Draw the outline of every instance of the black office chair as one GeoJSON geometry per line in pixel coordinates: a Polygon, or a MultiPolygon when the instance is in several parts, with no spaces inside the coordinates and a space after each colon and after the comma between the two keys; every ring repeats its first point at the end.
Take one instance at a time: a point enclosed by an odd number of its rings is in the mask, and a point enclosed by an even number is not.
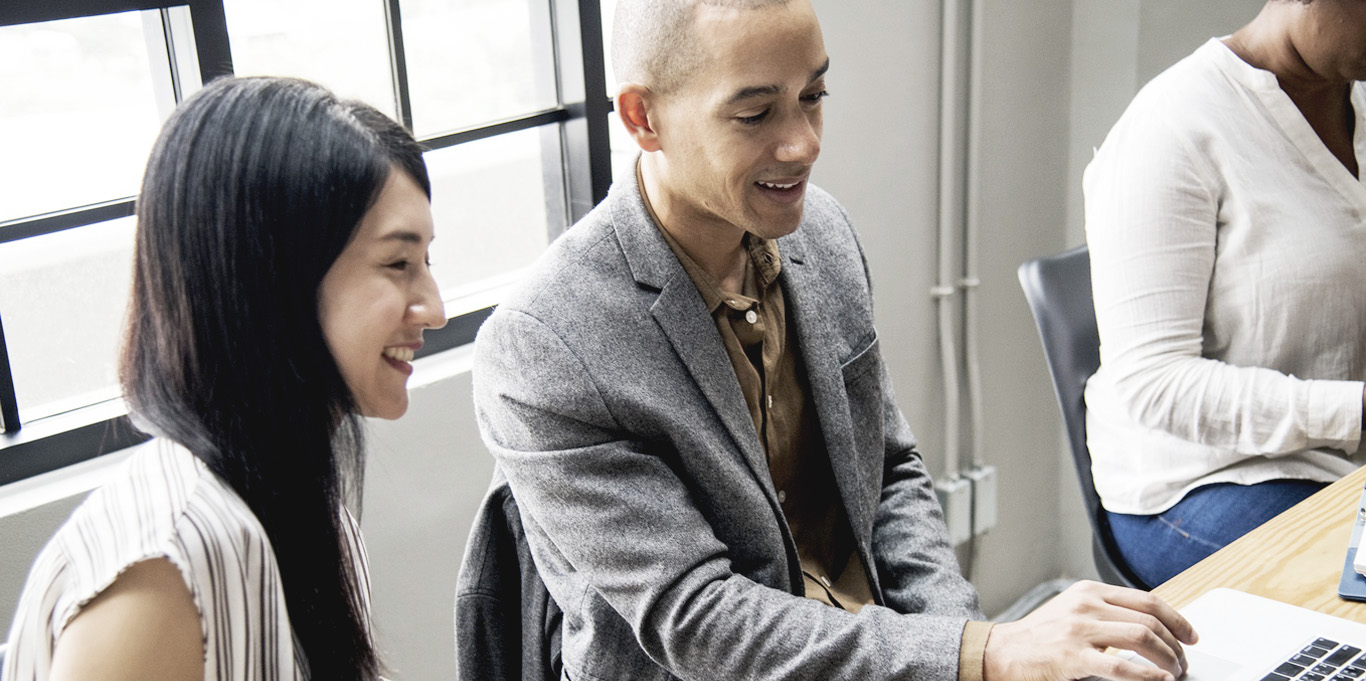
{"type": "Polygon", "coordinates": [[[1067,432],[1087,514],[1093,531],[1093,556],[1098,573],[1108,583],[1142,589],[1150,589],[1131,571],[1119,552],[1092,478],[1090,456],[1086,440],[1084,389],[1087,380],[1099,367],[1099,341],[1091,292],[1089,252],[1085,245],[1056,255],[1025,262],[1018,269],[1019,279],[1036,322],[1067,432]]]}

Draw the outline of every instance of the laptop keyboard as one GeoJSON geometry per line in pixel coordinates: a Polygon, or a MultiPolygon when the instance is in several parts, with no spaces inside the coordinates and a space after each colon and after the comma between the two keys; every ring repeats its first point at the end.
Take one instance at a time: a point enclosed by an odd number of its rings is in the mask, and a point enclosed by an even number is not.
{"type": "Polygon", "coordinates": [[[1360,648],[1344,644],[1325,638],[1318,638],[1263,677],[1261,681],[1366,681],[1366,656],[1360,648]]]}

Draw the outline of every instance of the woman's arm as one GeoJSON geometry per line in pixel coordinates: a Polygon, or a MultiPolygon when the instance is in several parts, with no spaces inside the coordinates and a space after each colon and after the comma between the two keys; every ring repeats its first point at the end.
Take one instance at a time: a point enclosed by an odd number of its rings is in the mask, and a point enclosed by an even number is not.
{"type": "Polygon", "coordinates": [[[1102,372],[1130,417],[1143,427],[1163,431],[1188,440],[1249,455],[1277,455],[1321,446],[1354,451],[1362,409],[1362,384],[1348,381],[1306,380],[1265,367],[1232,365],[1202,356],[1207,300],[1214,274],[1220,210],[1220,183],[1208,149],[1197,149],[1161,114],[1148,109],[1136,114],[1127,111],[1084,176],[1087,236],[1091,255],[1093,293],[1101,345],[1102,372]]]}
{"type": "Polygon", "coordinates": [[[204,679],[204,652],[202,628],[199,615],[190,592],[176,567],[164,557],[138,562],[126,570],[107,588],[80,610],[61,633],[53,657],[51,681],[100,680],[197,681],[204,679]]]}

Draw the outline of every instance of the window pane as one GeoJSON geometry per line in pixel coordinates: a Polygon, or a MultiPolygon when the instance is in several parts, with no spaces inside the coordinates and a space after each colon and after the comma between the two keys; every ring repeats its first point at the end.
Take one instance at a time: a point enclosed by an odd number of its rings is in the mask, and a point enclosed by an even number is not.
{"type": "Polygon", "coordinates": [[[549,3],[544,0],[405,0],[402,5],[403,33],[415,132],[420,137],[430,137],[441,133],[554,107],[557,103],[549,3]]]}
{"type": "Polygon", "coordinates": [[[164,43],[159,33],[154,38],[157,52],[150,54],[141,12],[114,14],[0,28],[0,125],[0,221],[133,196],[137,193],[143,168],[161,122],[158,93],[168,111],[174,99],[172,92],[154,92],[152,69],[169,70],[164,43]]]}
{"type": "MultiPolygon", "coordinates": [[[[432,269],[447,302],[481,288],[478,281],[529,265],[548,244],[547,209],[544,167],[559,164],[558,159],[543,159],[542,130],[533,129],[472,142],[425,154],[433,186],[433,211],[437,233],[431,249],[432,269]]],[[[448,314],[459,314],[459,309],[448,309],[448,314]]]]}
{"type": "Polygon", "coordinates": [[[360,99],[396,118],[396,110],[384,6],[380,0],[224,0],[235,75],[269,75],[301,77],[320,83],[343,97],[360,99]]]}
{"type": "Polygon", "coordinates": [[[116,361],[131,283],[134,219],[129,217],[76,229],[0,244],[0,307],[22,421],[29,421],[118,396],[116,361]]]}
{"type": "Polygon", "coordinates": [[[630,136],[621,121],[617,113],[613,111],[608,114],[609,140],[612,175],[614,183],[635,173],[635,161],[641,149],[630,136]]]}
{"type": "Polygon", "coordinates": [[[608,97],[615,97],[617,90],[617,82],[612,62],[612,31],[614,16],[617,0],[600,0],[600,6],[604,47],[604,56],[606,72],[606,91],[608,97]]]}

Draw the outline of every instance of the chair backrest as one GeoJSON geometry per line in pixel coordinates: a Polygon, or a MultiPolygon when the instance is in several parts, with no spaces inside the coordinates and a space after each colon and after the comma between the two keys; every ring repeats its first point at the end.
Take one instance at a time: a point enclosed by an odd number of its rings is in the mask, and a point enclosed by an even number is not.
{"type": "Polygon", "coordinates": [[[1089,521],[1093,530],[1093,551],[1098,571],[1107,582],[1140,588],[1147,588],[1125,563],[1118,552],[1091,473],[1091,459],[1086,439],[1084,388],[1087,380],[1100,366],[1099,340],[1091,291],[1089,251],[1084,245],[1059,254],[1026,262],[1019,267],[1018,276],[1039,331],[1045,356],[1063,418],[1089,521]]]}

